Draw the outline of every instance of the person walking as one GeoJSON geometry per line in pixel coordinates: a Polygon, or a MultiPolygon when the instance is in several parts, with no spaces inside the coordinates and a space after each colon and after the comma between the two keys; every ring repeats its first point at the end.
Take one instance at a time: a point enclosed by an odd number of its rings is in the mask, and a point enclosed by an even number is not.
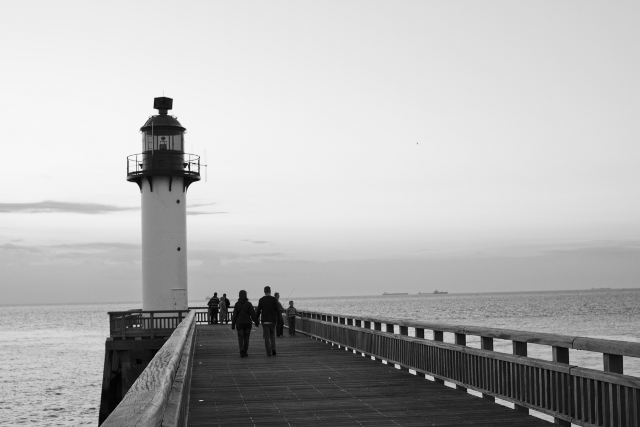
{"type": "Polygon", "coordinates": [[[247,293],[244,289],[239,292],[239,298],[234,307],[231,322],[232,322],[231,329],[236,329],[237,331],[238,341],[241,358],[248,357],[248,352],[249,342],[252,326],[255,322],[256,328],[259,324],[257,315],[252,303],[248,300],[247,293]]]}
{"type": "Polygon", "coordinates": [[[217,324],[218,322],[219,299],[217,296],[217,292],[215,292],[213,297],[209,300],[208,304],[209,310],[209,324],[217,324]]]}
{"type": "Polygon", "coordinates": [[[276,355],[276,349],[275,330],[277,323],[277,318],[279,315],[279,311],[278,302],[275,297],[271,296],[271,288],[267,285],[264,289],[265,296],[260,298],[256,312],[257,317],[260,319],[263,330],[263,335],[267,356],[276,355]]]}
{"type": "Polygon", "coordinates": [[[276,329],[276,336],[279,337],[283,337],[283,331],[284,323],[282,315],[285,311],[285,310],[279,300],[280,295],[277,291],[274,295],[274,296],[278,302],[279,312],[276,329]]]}
{"type": "Polygon", "coordinates": [[[228,307],[226,301],[226,299],[223,294],[223,298],[220,298],[219,305],[219,318],[220,324],[225,323],[226,319],[227,319],[228,307]]]}

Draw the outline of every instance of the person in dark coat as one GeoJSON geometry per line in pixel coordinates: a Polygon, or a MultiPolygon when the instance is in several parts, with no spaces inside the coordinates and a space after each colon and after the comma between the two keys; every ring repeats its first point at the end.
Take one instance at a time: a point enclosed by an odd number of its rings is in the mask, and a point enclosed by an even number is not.
{"type": "Polygon", "coordinates": [[[217,296],[217,292],[215,292],[213,297],[209,300],[208,304],[209,310],[209,324],[217,324],[218,322],[219,299],[217,296]]]}
{"type": "Polygon", "coordinates": [[[269,286],[265,286],[264,291],[265,295],[259,301],[256,313],[261,322],[263,330],[263,337],[265,341],[265,347],[267,356],[276,355],[276,346],[275,331],[278,319],[278,316],[281,316],[279,309],[278,302],[275,297],[271,296],[271,290],[269,286]]]}
{"type": "Polygon", "coordinates": [[[247,293],[244,289],[239,292],[239,298],[234,307],[232,318],[232,330],[237,329],[238,340],[241,358],[247,357],[251,330],[254,323],[258,327],[258,318],[255,310],[252,304],[247,297],[247,293]]]}
{"type": "MultiPolygon", "coordinates": [[[[223,294],[223,297],[226,303],[227,310],[230,310],[231,305],[229,300],[226,296],[226,294],[223,294]]],[[[229,320],[227,315],[225,322],[226,323],[228,324],[229,320]]]]}
{"type": "Polygon", "coordinates": [[[279,300],[279,294],[277,291],[274,295],[278,303],[280,314],[278,317],[278,320],[276,330],[276,336],[279,337],[283,337],[283,330],[284,322],[282,316],[282,315],[285,311],[285,310],[279,300]]]}

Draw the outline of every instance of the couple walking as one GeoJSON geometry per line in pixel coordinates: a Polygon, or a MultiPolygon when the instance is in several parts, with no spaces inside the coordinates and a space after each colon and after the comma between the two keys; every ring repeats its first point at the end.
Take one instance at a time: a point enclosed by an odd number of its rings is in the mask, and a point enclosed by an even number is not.
{"type": "MultiPolygon", "coordinates": [[[[265,343],[265,349],[268,356],[276,355],[276,329],[282,322],[282,315],[281,306],[276,298],[271,295],[271,288],[267,285],[264,289],[265,296],[260,299],[256,310],[253,306],[252,303],[248,301],[247,292],[242,289],[239,293],[239,301],[235,304],[232,319],[232,329],[237,329],[238,339],[241,357],[247,357],[247,353],[252,325],[259,326],[261,320],[263,331],[263,336],[265,343]]],[[[295,310],[291,301],[289,308],[295,310]]]]}

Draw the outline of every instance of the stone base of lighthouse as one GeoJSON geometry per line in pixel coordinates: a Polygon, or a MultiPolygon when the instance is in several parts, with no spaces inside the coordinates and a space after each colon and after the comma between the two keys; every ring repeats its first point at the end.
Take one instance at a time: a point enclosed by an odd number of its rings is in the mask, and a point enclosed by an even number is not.
{"type": "Polygon", "coordinates": [[[186,190],[183,177],[155,176],[141,180],[142,206],[142,285],[143,310],[187,310],[188,302],[187,284],[186,223],[186,190]]]}

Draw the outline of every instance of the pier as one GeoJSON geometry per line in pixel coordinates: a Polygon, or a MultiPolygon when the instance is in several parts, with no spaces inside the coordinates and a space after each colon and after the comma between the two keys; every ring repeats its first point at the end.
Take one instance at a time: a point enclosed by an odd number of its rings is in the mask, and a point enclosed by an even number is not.
{"type": "MultiPolygon", "coordinates": [[[[360,317],[305,311],[298,321],[298,337],[278,339],[277,356],[266,357],[261,328],[253,330],[248,359],[239,357],[235,332],[227,325],[206,325],[206,313],[190,310],[185,316],[101,425],[109,427],[116,426],[295,425],[369,425],[420,426],[427,425],[542,426],[551,424],[529,414],[530,409],[551,416],[557,425],[632,427],[639,425],[640,378],[623,374],[624,357],[640,357],[640,344],[580,337],[386,318],[360,317]],[[602,354],[602,370],[585,368],[569,363],[569,348],[602,354]],[[554,360],[548,361],[527,357],[528,343],[551,346],[554,360]],[[513,355],[493,351],[493,339],[511,340],[513,355]],[[469,335],[480,337],[482,349],[467,347],[466,342],[469,335]],[[495,398],[514,403],[514,410],[495,403],[495,398]],[[443,333],[455,334],[455,343],[444,343],[443,333]]],[[[112,326],[125,341],[137,341],[155,325],[146,320],[130,327],[115,322],[112,326]],[[129,330],[139,336],[126,339],[129,330]]]]}

